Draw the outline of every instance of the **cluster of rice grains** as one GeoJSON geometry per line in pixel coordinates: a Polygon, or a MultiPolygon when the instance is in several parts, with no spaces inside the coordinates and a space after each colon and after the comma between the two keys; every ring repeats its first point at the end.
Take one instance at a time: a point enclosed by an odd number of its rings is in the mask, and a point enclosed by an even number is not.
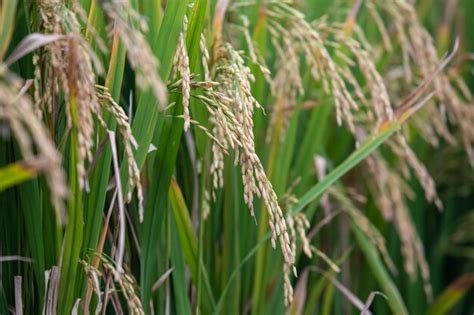
{"type": "Polygon", "coordinates": [[[197,82],[195,76],[190,74],[188,58],[185,45],[186,21],[179,39],[174,64],[175,72],[180,74],[181,78],[169,86],[170,92],[177,91],[182,92],[184,112],[185,130],[189,128],[190,123],[195,124],[209,136],[213,141],[211,150],[213,155],[210,170],[213,180],[214,189],[221,188],[224,184],[224,157],[231,148],[235,153],[235,163],[240,165],[242,172],[242,178],[244,189],[244,200],[250,210],[251,216],[255,217],[253,205],[255,195],[263,199],[269,214],[269,225],[272,232],[271,243],[274,248],[278,238],[284,258],[285,282],[285,295],[287,303],[291,302],[293,291],[290,279],[291,272],[297,273],[294,267],[295,257],[294,242],[290,240],[286,221],[283,213],[271,184],[267,177],[263,166],[255,151],[255,144],[253,130],[253,114],[255,109],[261,107],[252,94],[251,87],[254,77],[244,60],[242,53],[234,49],[231,43],[226,42],[214,47],[212,61],[208,51],[205,37],[201,36],[202,64],[205,81],[197,82]],[[203,92],[193,95],[204,104],[210,115],[211,132],[190,118],[189,107],[190,89],[199,89],[203,92]]]}
{"type": "MultiPolygon", "coordinates": [[[[122,268],[117,266],[114,260],[104,255],[98,255],[97,257],[102,264],[104,272],[102,273],[92,265],[84,260],[79,261],[83,266],[87,276],[88,281],[98,297],[98,302],[96,306],[95,314],[98,314],[106,309],[105,305],[102,304],[102,300],[106,300],[107,296],[103,299],[101,298],[102,293],[100,289],[99,278],[100,277],[116,278],[120,289],[113,288],[108,291],[104,292],[104,295],[108,294],[112,296],[112,301],[117,310],[124,312],[120,304],[117,294],[120,290],[127,302],[128,308],[128,313],[136,315],[141,315],[145,314],[139,295],[138,286],[135,279],[128,270],[121,270],[122,268]]],[[[107,284],[114,286],[113,282],[107,280],[107,284]]]]}
{"type": "Polygon", "coordinates": [[[182,95],[183,113],[184,125],[184,129],[186,132],[189,128],[191,123],[190,110],[191,76],[189,65],[189,59],[186,46],[186,40],[188,21],[185,15],[182,30],[179,36],[177,46],[177,50],[173,61],[174,69],[180,74],[181,78],[180,82],[182,95]]]}
{"type": "Polygon", "coordinates": [[[260,108],[260,105],[252,95],[250,89],[250,84],[254,79],[250,70],[244,63],[243,57],[228,44],[224,44],[217,50],[216,63],[216,79],[219,83],[220,91],[233,100],[233,112],[238,127],[234,143],[236,154],[235,160],[240,164],[242,171],[242,178],[244,186],[244,200],[254,217],[253,204],[254,194],[262,198],[268,211],[269,217],[269,225],[272,232],[271,242],[274,248],[276,244],[276,239],[279,238],[280,244],[284,259],[285,281],[285,302],[290,304],[292,297],[292,288],[289,278],[295,259],[295,252],[292,247],[284,215],[271,184],[266,175],[263,167],[255,151],[255,145],[253,131],[253,112],[255,108],[260,108]],[[235,145],[239,143],[240,147],[235,145]]]}
{"type": "Polygon", "coordinates": [[[293,293],[289,274],[294,271],[295,251],[289,236],[287,225],[284,215],[271,184],[266,175],[262,164],[255,151],[255,144],[253,130],[253,117],[254,109],[261,107],[251,93],[251,83],[254,79],[250,69],[246,66],[242,55],[232,47],[230,43],[225,43],[215,50],[215,79],[218,83],[217,91],[209,91],[207,97],[215,106],[207,106],[212,118],[214,137],[220,140],[220,145],[214,142],[212,150],[214,155],[211,171],[215,179],[214,184],[215,188],[223,186],[223,153],[226,148],[233,148],[235,152],[235,162],[241,166],[244,191],[244,199],[253,217],[255,216],[253,206],[254,195],[262,198],[268,211],[269,217],[269,225],[272,233],[271,242],[274,248],[278,237],[284,260],[285,282],[285,299],[287,303],[291,302],[293,293]]]}
{"type": "MultiPolygon", "coordinates": [[[[69,35],[65,40],[57,41],[47,46],[46,51],[47,55],[43,59],[49,58],[48,66],[41,68],[37,65],[37,72],[42,71],[48,75],[47,83],[42,82],[44,93],[38,91],[36,95],[38,99],[36,101],[42,110],[42,104],[47,104],[49,112],[57,110],[49,104],[58,104],[61,90],[65,93],[68,123],[68,128],[76,127],[78,131],[79,154],[78,173],[81,188],[87,188],[87,181],[86,162],[91,161],[93,157],[93,144],[92,140],[94,131],[92,112],[98,112],[99,107],[95,93],[95,78],[89,55],[83,47],[84,43],[80,34],[78,22],[74,13],[68,10],[60,1],[44,0],[39,3],[39,9],[42,20],[41,25],[45,33],[69,35]]],[[[36,78],[41,79],[45,74],[39,73],[36,78]]]]}
{"type": "MultiPolygon", "coordinates": [[[[64,38],[48,44],[42,52],[33,59],[36,67],[35,74],[35,109],[38,114],[45,112],[55,117],[60,109],[60,100],[65,99],[65,111],[68,121],[68,129],[77,128],[78,132],[79,157],[77,167],[79,182],[81,189],[88,191],[88,165],[94,160],[94,152],[99,144],[93,142],[96,134],[94,117],[102,128],[107,129],[107,125],[103,118],[103,112],[107,112],[117,121],[125,148],[130,174],[130,187],[137,187],[139,202],[142,206],[142,195],[138,168],[133,157],[132,146],[136,146],[130,128],[128,118],[104,88],[97,88],[94,70],[98,73],[102,73],[102,66],[86,41],[81,35],[81,28],[77,17],[81,15],[81,8],[73,6],[74,12],[61,1],[57,0],[41,0],[38,4],[41,21],[40,27],[45,34],[61,34],[64,38]]],[[[131,201],[131,193],[126,198],[131,201]]]]}

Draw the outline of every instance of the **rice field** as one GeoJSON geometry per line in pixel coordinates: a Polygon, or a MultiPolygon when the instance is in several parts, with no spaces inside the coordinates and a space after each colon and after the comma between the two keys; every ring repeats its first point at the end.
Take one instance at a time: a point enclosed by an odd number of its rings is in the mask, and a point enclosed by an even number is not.
{"type": "Polygon", "coordinates": [[[49,0],[1,0],[0,9],[0,314],[305,314],[472,314],[474,310],[474,125],[473,26],[474,2],[465,0],[49,0]]]}

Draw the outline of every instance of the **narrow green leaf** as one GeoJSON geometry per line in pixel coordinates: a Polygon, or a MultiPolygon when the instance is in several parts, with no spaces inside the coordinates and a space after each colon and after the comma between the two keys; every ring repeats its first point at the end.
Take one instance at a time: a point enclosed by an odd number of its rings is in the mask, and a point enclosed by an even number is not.
{"type": "Polygon", "coordinates": [[[10,42],[14,29],[14,25],[16,13],[16,9],[18,1],[16,0],[3,0],[0,4],[0,9],[1,7],[0,14],[0,60],[2,60],[9,46],[10,42]]]}
{"type": "Polygon", "coordinates": [[[300,143],[299,149],[296,148],[297,152],[295,155],[294,177],[301,176],[301,182],[297,188],[297,192],[301,189],[307,189],[308,186],[312,181],[314,177],[313,174],[306,171],[307,169],[312,167],[312,160],[315,154],[317,153],[321,154],[323,150],[324,142],[328,133],[328,127],[330,119],[331,109],[330,104],[322,104],[316,106],[311,112],[304,134],[303,140],[300,143]]]}
{"type": "Polygon", "coordinates": [[[271,237],[271,233],[267,233],[264,237],[259,240],[259,241],[249,252],[241,261],[239,265],[234,270],[230,276],[228,281],[221,293],[219,300],[217,302],[214,314],[221,314],[222,303],[224,302],[224,298],[227,292],[230,288],[232,283],[235,279],[243,267],[271,237]]]}
{"type": "Polygon", "coordinates": [[[43,230],[42,217],[43,210],[41,206],[42,204],[40,193],[40,188],[38,180],[35,179],[20,185],[19,190],[20,202],[22,206],[26,234],[33,261],[33,269],[38,291],[39,305],[39,309],[42,309],[44,300],[44,282],[45,260],[45,256],[43,234],[43,230]]]}
{"type": "Polygon", "coordinates": [[[172,215],[174,218],[178,232],[180,244],[180,249],[183,253],[184,258],[190,271],[192,280],[194,284],[197,284],[199,278],[198,273],[199,268],[204,277],[206,297],[213,306],[215,303],[208,277],[208,274],[202,263],[199,263],[198,254],[198,244],[193,228],[188,208],[187,207],[183,196],[181,190],[176,182],[172,179],[169,191],[169,197],[172,211],[172,215]]]}
{"type": "MultiPolygon", "coordinates": [[[[148,28],[151,30],[159,30],[162,21],[162,17],[161,0],[150,0],[146,1],[140,1],[142,11],[142,15],[147,18],[148,24],[148,28]]],[[[147,34],[148,38],[147,39],[150,44],[153,45],[159,33],[154,31],[149,31],[147,34]]]]}
{"type": "Polygon", "coordinates": [[[353,223],[351,222],[356,240],[365,256],[367,262],[382,290],[387,297],[389,305],[393,313],[401,315],[408,314],[408,312],[400,294],[400,293],[390,277],[377,251],[372,244],[358,227],[353,223]]]}
{"type": "Polygon", "coordinates": [[[295,149],[297,130],[301,109],[301,103],[299,103],[296,108],[293,112],[287,128],[285,135],[285,139],[283,143],[280,148],[277,160],[277,165],[274,176],[273,181],[274,189],[278,197],[282,197],[285,192],[285,188],[287,185],[290,169],[291,164],[293,157],[295,149]]]}
{"type": "MultiPolygon", "coordinates": [[[[223,215],[222,230],[223,235],[222,238],[224,245],[222,251],[222,266],[220,274],[220,289],[226,284],[231,273],[239,264],[241,258],[240,251],[241,232],[242,227],[241,220],[242,212],[235,209],[245,209],[243,200],[240,199],[242,194],[239,190],[240,175],[238,168],[229,162],[226,166],[226,184],[224,188],[224,194],[222,217],[223,215]]],[[[241,313],[239,302],[240,301],[241,283],[240,278],[242,273],[239,272],[237,281],[234,281],[230,290],[226,298],[222,312],[226,314],[234,314],[241,313]]],[[[234,160],[231,155],[228,160],[234,160]]],[[[243,215],[249,215],[243,211],[243,215]]]]}
{"type": "Polygon", "coordinates": [[[169,191],[169,196],[174,218],[180,239],[180,247],[186,260],[192,276],[195,279],[197,279],[197,250],[197,240],[193,228],[188,209],[185,203],[183,196],[179,187],[175,180],[172,180],[169,191]]]}
{"type": "Polygon", "coordinates": [[[177,226],[174,219],[170,216],[168,216],[169,223],[170,243],[170,251],[171,261],[173,268],[172,279],[174,291],[176,309],[178,314],[191,314],[191,308],[187,294],[187,289],[185,277],[185,265],[184,260],[183,253],[180,246],[182,244],[178,239],[177,226]]]}

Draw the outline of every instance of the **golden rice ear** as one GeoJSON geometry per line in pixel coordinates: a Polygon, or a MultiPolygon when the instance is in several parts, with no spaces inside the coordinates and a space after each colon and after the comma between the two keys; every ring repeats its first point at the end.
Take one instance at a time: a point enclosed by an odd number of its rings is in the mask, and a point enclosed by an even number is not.
{"type": "MultiPolygon", "coordinates": [[[[290,275],[293,270],[295,255],[294,246],[288,234],[287,225],[273,188],[255,151],[255,145],[253,131],[253,117],[254,109],[261,107],[251,93],[251,83],[254,79],[240,52],[239,53],[227,42],[216,50],[218,58],[214,61],[216,71],[214,81],[209,84],[193,84],[204,89],[204,94],[196,96],[206,107],[210,115],[210,120],[213,126],[211,138],[216,139],[212,144],[213,161],[210,166],[210,173],[213,178],[214,189],[222,187],[223,183],[224,155],[229,148],[234,148],[236,157],[236,163],[240,164],[242,171],[242,177],[244,188],[244,200],[254,218],[253,203],[254,194],[262,198],[269,213],[269,225],[272,232],[272,244],[274,248],[278,237],[285,262],[285,290],[286,302],[290,303],[293,296],[290,275]]],[[[180,88],[184,79],[180,79],[177,84],[173,84],[173,88],[180,88]]],[[[205,45],[201,39],[201,48],[205,45]]]]}
{"type": "MultiPolygon", "coordinates": [[[[236,152],[236,162],[241,166],[244,191],[244,200],[254,218],[253,203],[254,194],[262,198],[266,206],[269,216],[269,224],[272,235],[271,239],[273,247],[276,247],[276,240],[279,239],[281,249],[284,259],[285,285],[285,301],[288,306],[294,293],[289,279],[295,260],[295,253],[288,233],[287,224],[272,186],[266,175],[262,164],[255,151],[255,144],[253,130],[253,117],[254,109],[261,107],[251,92],[251,83],[254,79],[253,75],[240,54],[227,42],[217,49],[216,70],[216,81],[219,82],[218,89],[220,93],[214,95],[216,109],[211,109],[210,113],[215,123],[216,138],[221,139],[227,143],[232,142],[236,152]],[[219,98],[225,102],[220,103],[219,98]],[[225,99],[229,100],[226,105],[225,99]]],[[[223,162],[222,151],[215,145],[212,152],[217,155],[213,158],[216,162],[211,165],[211,173],[222,174],[223,162]]],[[[222,184],[215,180],[214,184],[222,184]]]]}
{"type": "Polygon", "coordinates": [[[356,59],[357,65],[365,79],[367,88],[369,89],[371,98],[369,106],[373,107],[377,120],[377,125],[379,125],[386,119],[391,119],[393,116],[393,111],[387,89],[380,73],[377,71],[375,63],[372,56],[362,46],[359,42],[354,39],[347,36],[344,32],[338,31],[335,35],[341,46],[346,47],[356,59]]]}
{"type": "MultiPolygon", "coordinates": [[[[94,282],[94,277],[103,277],[107,275],[116,278],[121,290],[105,290],[110,294],[117,294],[118,291],[125,299],[132,315],[143,315],[145,314],[141,300],[140,300],[137,283],[135,279],[126,266],[123,270],[118,270],[114,260],[101,253],[96,253],[96,254],[100,261],[102,266],[106,273],[101,273],[96,268],[85,261],[81,261],[81,263],[84,267],[88,277],[94,282]]],[[[107,278],[103,281],[108,284],[107,278]]]]}
{"type": "MultiPolygon", "coordinates": [[[[302,246],[303,251],[308,258],[312,258],[312,252],[310,244],[310,241],[307,236],[306,231],[306,230],[310,228],[310,223],[305,214],[301,212],[297,214],[296,213],[294,220],[296,224],[296,229],[298,233],[302,246]]],[[[292,250],[296,252],[296,247],[292,250]]]]}
{"type": "MultiPolygon", "coordinates": [[[[134,150],[139,146],[133,136],[128,116],[126,114],[120,105],[116,103],[106,88],[101,86],[97,86],[97,96],[102,107],[114,118],[117,123],[124,147],[125,153],[127,158],[128,170],[130,175],[129,182],[126,184],[129,192],[125,199],[126,202],[130,202],[132,198],[132,192],[135,187],[137,189],[137,193],[139,213],[139,221],[143,223],[144,211],[144,201],[143,190],[140,178],[140,172],[134,156],[134,150]]],[[[101,119],[100,113],[97,118],[101,119]]],[[[107,129],[106,124],[103,128],[107,129]]]]}
{"type": "Polygon", "coordinates": [[[189,128],[191,123],[190,111],[191,75],[189,65],[189,59],[186,46],[187,27],[188,21],[186,15],[183,24],[183,29],[181,33],[178,40],[177,48],[174,59],[174,67],[179,73],[181,77],[181,83],[182,101],[183,107],[184,129],[186,132],[189,128]]]}
{"type": "Polygon", "coordinates": [[[207,43],[206,38],[204,33],[201,33],[200,42],[200,48],[202,56],[201,58],[201,62],[203,70],[203,80],[206,81],[210,81],[211,79],[210,71],[209,67],[210,61],[210,56],[209,51],[207,47],[207,43]]]}

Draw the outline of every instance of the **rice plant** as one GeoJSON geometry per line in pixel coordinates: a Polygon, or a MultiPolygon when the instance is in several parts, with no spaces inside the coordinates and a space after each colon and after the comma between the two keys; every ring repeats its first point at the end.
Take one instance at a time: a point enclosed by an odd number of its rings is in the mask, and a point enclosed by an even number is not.
{"type": "Polygon", "coordinates": [[[474,202],[474,114],[472,65],[474,42],[470,36],[474,4],[467,0],[335,0],[100,0],[1,0],[0,21],[0,314],[337,314],[471,314],[474,310],[472,287],[474,283],[474,202]]]}

